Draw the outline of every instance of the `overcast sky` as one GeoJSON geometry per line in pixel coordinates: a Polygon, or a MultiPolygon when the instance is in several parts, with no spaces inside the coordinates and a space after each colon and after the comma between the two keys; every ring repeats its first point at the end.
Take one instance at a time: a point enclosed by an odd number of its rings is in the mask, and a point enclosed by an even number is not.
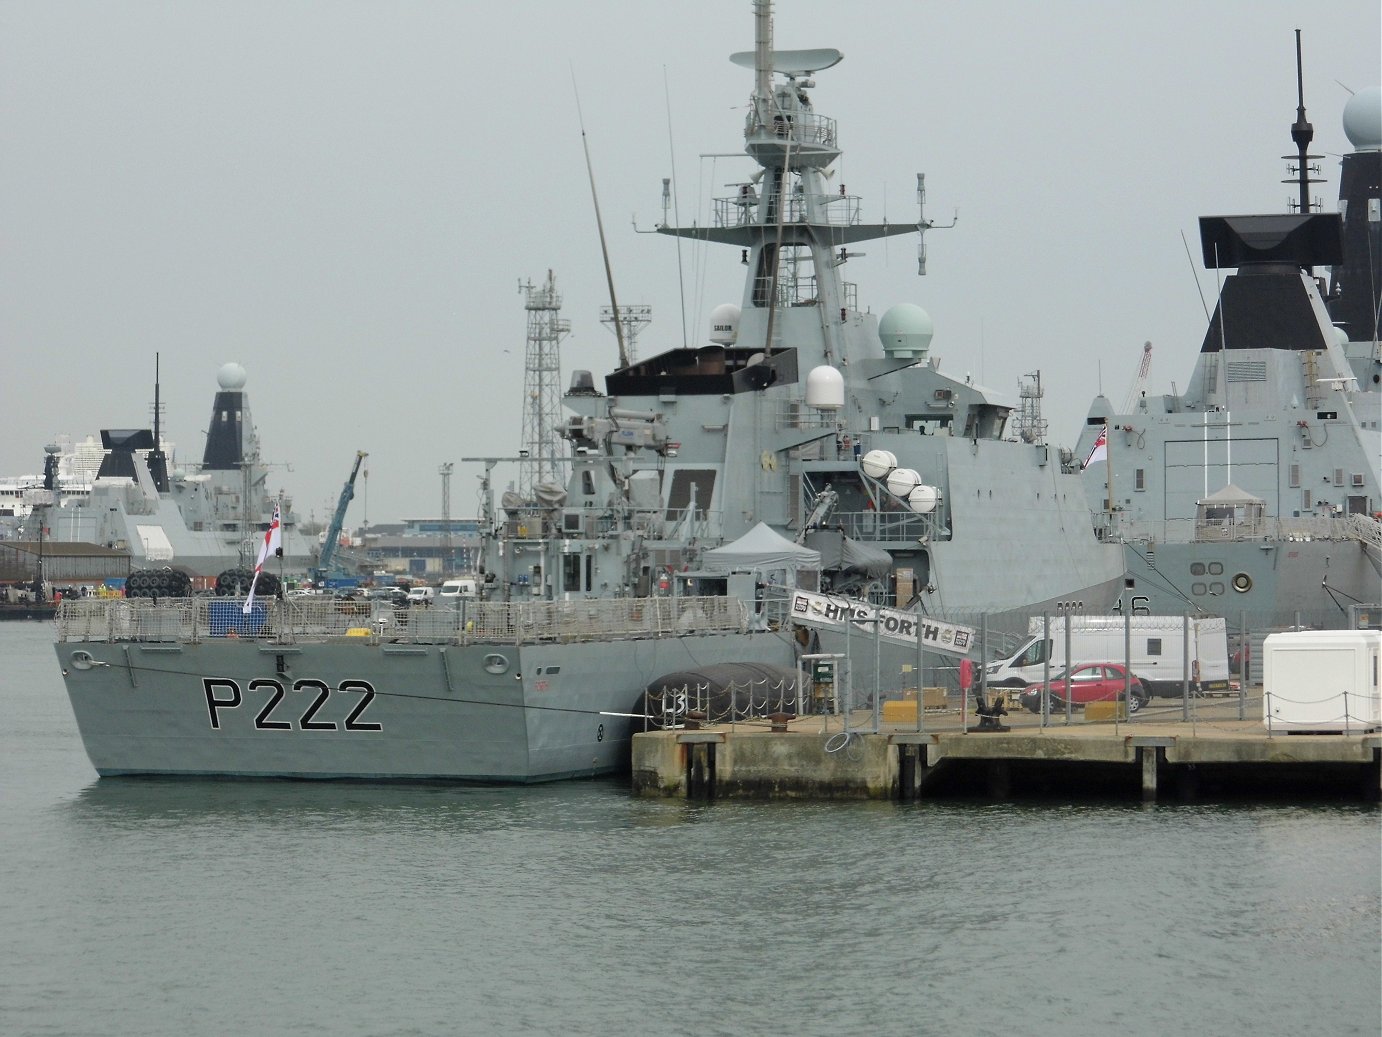
{"type": "MultiPolygon", "coordinates": [[[[328,516],[358,450],[369,451],[367,483],[349,512],[351,526],[441,513],[440,464],[466,456],[513,455],[520,444],[525,316],[517,284],[555,270],[573,332],[564,342],[563,369],[609,370],[617,347],[597,313],[607,299],[572,83],[579,91],[621,303],[650,303],[655,321],[639,339],[640,356],[703,340],[715,304],[740,301],[743,268],[731,247],[686,248],[670,238],[641,234],[661,218],[661,180],[675,171],[680,222],[705,221],[709,199],[753,169],[747,159],[701,156],[742,151],[742,116],[753,78],[726,57],[754,46],[750,0],[537,2],[71,2],[0,2],[0,475],[40,471],[45,442],[150,423],[155,353],[161,353],[165,429],[182,461],[199,461],[220,365],[239,361],[272,476],[305,518],[328,516]]],[[[1376,1],[1166,0],[1156,3],[777,0],[776,46],[840,48],[845,61],[816,77],[815,110],[840,122],[839,180],[863,198],[865,220],[914,221],[915,173],[927,173],[928,218],[959,225],[928,234],[928,276],[916,276],[915,238],[866,243],[847,269],[862,305],[879,315],[897,302],[918,302],[934,317],[941,368],[1013,394],[1023,373],[1041,369],[1052,442],[1072,445],[1099,385],[1118,404],[1131,388],[1145,340],[1154,342],[1150,391],[1185,388],[1206,324],[1182,233],[1197,257],[1199,215],[1284,211],[1293,188],[1282,184],[1296,102],[1293,29],[1303,29],[1307,106],[1324,164],[1326,209],[1336,208],[1345,91],[1379,83],[1379,7],[1376,1]]],[[[477,466],[456,465],[451,513],[474,514],[477,466]]],[[[1212,306],[1215,276],[1195,266],[1212,306]]]]}

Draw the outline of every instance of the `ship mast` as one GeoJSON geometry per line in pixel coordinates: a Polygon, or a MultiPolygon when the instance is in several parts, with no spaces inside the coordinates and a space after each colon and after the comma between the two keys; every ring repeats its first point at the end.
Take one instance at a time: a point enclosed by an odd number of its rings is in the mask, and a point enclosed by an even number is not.
{"type": "MultiPolygon", "coordinates": [[[[1301,30],[1295,30],[1298,95],[1297,118],[1291,129],[1291,136],[1297,147],[1296,165],[1287,169],[1293,174],[1293,178],[1282,183],[1296,183],[1298,187],[1298,212],[1308,214],[1317,206],[1312,205],[1309,195],[1310,185],[1326,182],[1321,179],[1312,179],[1311,174],[1319,174],[1320,166],[1311,164],[1312,160],[1318,161],[1324,156],[1308,154],[1309,147],[1313,139],[1313,127],[1306,117],[1303,95],[1303,71],[1301,30]]],[[[1283,156],[1288,162],[1293,156],[1283,156]]]]}

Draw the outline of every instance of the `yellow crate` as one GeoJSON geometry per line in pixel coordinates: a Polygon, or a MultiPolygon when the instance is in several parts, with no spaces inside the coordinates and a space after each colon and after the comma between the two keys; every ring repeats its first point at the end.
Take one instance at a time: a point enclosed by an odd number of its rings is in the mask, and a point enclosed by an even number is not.
{"type": "Polygon", "coordinates": [[[1120,701],[1108,700],[1087,703],[1084,710],[1085,721],[1093,721],[1126,720],[1128,716],[1125,702],[1120,701]]]}
{"type": "Polygon", "coordinates": [[[346,631],[346,637],[369,637],[371,634],[371,629],[367,627],[356,627],[350,628],[346,631]]]}
{"type": "Polygon", "coordinates": [[[882,722],[892,724],[915,723],[917,718],[915,699],[899,701],[887,700],[882,703],[882,722]]]}

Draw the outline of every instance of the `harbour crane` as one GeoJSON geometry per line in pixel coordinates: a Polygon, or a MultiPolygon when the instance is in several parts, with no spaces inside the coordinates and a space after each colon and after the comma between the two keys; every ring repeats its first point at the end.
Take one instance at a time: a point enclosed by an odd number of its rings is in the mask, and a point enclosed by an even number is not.
{"type": "Polygon", "coordinates": [[[319,554],[317,566],[312,570],[313,581],[319,584],[329,576],[336,573],[335,556],[343,526],[348,505],[354,495],[354,486],[363,461],[368,456],[367,452],[358,451],[349,477],[343,487],[319,554]]]}

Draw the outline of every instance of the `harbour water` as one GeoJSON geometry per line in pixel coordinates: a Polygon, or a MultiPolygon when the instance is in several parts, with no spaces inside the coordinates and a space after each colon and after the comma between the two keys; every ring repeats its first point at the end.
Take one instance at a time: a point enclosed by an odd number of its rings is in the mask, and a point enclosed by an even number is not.
{"type": "Polygon", "coordinates": [[[1132,804],[1112,801],[910,804],[692,804],[635,799],[615,780],[520,788],[247,782],[98,780],[83,752],[51,650],[51,623],[9,623],[0,628],[4,699],[0,728],[0,1026],[6,1034],[1027,1034],[1377,1034],[1382,1023],[1379,809],[1350,803],[1132,804]]]}

